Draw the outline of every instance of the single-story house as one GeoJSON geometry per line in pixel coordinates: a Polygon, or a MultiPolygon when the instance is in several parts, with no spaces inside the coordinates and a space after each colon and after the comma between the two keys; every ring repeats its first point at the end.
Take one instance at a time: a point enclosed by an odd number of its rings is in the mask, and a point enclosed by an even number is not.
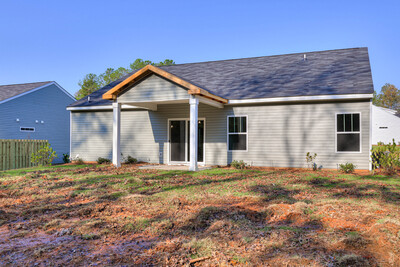
{"type": "Polygon", "coordinates": [[[376,145],[380,142],[386,143],[393,142],[393,138],[397,144],[400,142],[400,118],[398,115],[396,110],[381,107],[373,105],[372,108],[372,144],[376,145]]]}
{"type": "Polygon", "coordinates": [[[306,152],[317,153],[316,163],[324,168],[337,168],[338,164],[348,162],[354,163],[360,169],[370,169],[371,127],[371,115],[373,87],[369,57],[367,48],[345,49],[194,63],[156,67],[149,65],[107,85],[89,96],[72,104],[67,108],[71,113],[71,155],[89,161],[95,160],[99,157],[112,158],[114,165],[120,166],[122,156],[130,155],[144,161],[162,164],[188,164],[190,170],[196,170],[199,165],[226,165],[235,160],[243,160],[253,166],[290,167],[306,167],[306,152]]]}
{"type": "Polygon", "coordinates": [[[56,163],[63,163],[62,157],[64,153],[69,153],[70,134],[69,129],[70,125],[69,120],[69,112],[65,110],[65,107],[77,100],[58,84],[53,81],[48,81],[44,82],[40,82],[20,84],[0,85],[0,139],[21,139],[48,140],[51,146],[56,152],[58,156],[53,162],[56,163]]]}

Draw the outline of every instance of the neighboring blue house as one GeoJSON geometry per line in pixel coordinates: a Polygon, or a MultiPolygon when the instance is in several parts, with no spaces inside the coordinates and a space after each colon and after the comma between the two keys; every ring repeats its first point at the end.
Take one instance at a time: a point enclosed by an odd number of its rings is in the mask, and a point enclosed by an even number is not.
{"type": "Polygon", "coordinates": [[[43,82],[21,84],[3,85],[0,86],[0,139],[25,139],[48,140],[51,146],[56,152],[58,156],[52,163],[62,163],[62,159],[63,153],[69,153],[70,147],[70,123],[69,112],[64,108],[76,100],[68,92],[55,82],[51,81],[43,82]]]}

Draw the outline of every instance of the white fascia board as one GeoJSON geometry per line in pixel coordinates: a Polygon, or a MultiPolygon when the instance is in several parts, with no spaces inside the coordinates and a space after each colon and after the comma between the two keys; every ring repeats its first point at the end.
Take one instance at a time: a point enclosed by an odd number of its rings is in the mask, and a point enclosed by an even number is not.
{"type": "Polygon", "coordinates": [[[372,99],[373,95],[374,94],[348,94],[344,95],[329,95],[307,96],[286,97],[264,98],[251,99],[235,100],[229,100],[227,104],[225,105],[236,104],[247,104],[266,103],[285,102],[306,101],[310,101],[333,100],[349,100],[368,99],[372,99]]]}
{"type": "Polygon", "coordinates": [[[221,110],[224,106],[225,105],[219,102],[215,101],[214,100],[199,96],[196,96],[196,97],[199,101],[200,102],[217,108],[221,108],[221,110]]]}
{"type": "MultiPolygon", "coordinates": [[[[98,105],[100,106],[95,106],[77,107],[67,107],[66,109],[70,111],[74,111],[91,110],[111,110],[113,109],[112,105],[98,105]]],[[[128,105],[122,105],[121,108],[124,109],[144,109],[143,107],[128,105]]]]}
{"type": "Polygon", "coordinates": [[[56,86],[68,96],[73,100],[76,101],[76,99],[66,90],[62,87],[56,82],[55,81],[50,84],[54,84],[56,86]]]}

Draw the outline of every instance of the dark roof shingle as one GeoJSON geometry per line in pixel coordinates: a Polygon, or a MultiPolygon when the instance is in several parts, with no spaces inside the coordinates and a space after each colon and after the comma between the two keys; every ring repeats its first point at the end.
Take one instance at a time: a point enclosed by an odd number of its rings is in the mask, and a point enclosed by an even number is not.
{"type": "Polygon", "coordinates": [[[2,101],[21,94],[32,90],[36,88],[40,87],[49,83],[51,83],[51,81],[47,81],[45,82],[38,82],[32,83],[18,84],[4,85],[0,85],[0,101],[2,101]]]}
{"type": "MultiPolygon", "coordinates": [[[[368,48],[352,48],[346,49],[291,54],[215,61],[161,66],[160,68],[210,92],[218,96],[228,99],[246,99],[280,97],[326,95],[349,94],[372,94],[374,90],[368,52],[368,48]],[[306,54],[306,60],[303,59],[306,54]]],[[[87,97],[72,104],[71,106],[107,105],[112,101],[101,99],[103,94],[135,72],[126,76],[102,88],[91,95],[91,102],[87,103],[87,97]]]]}

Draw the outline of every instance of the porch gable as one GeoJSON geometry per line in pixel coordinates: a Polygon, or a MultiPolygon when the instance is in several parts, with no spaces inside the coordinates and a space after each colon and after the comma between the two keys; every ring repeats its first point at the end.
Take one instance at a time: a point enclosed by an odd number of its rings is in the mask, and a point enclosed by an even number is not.
{"type": "Polygon", "coordinates": [[[155,74],[152,74],[141,81],[126,89],[124,91],[121,95],[118,96],[117,101],[120,103],[147,102],[153,102],[177,100],[188,100],[189,98],[188,90],[177,85],[155,74]]]}

